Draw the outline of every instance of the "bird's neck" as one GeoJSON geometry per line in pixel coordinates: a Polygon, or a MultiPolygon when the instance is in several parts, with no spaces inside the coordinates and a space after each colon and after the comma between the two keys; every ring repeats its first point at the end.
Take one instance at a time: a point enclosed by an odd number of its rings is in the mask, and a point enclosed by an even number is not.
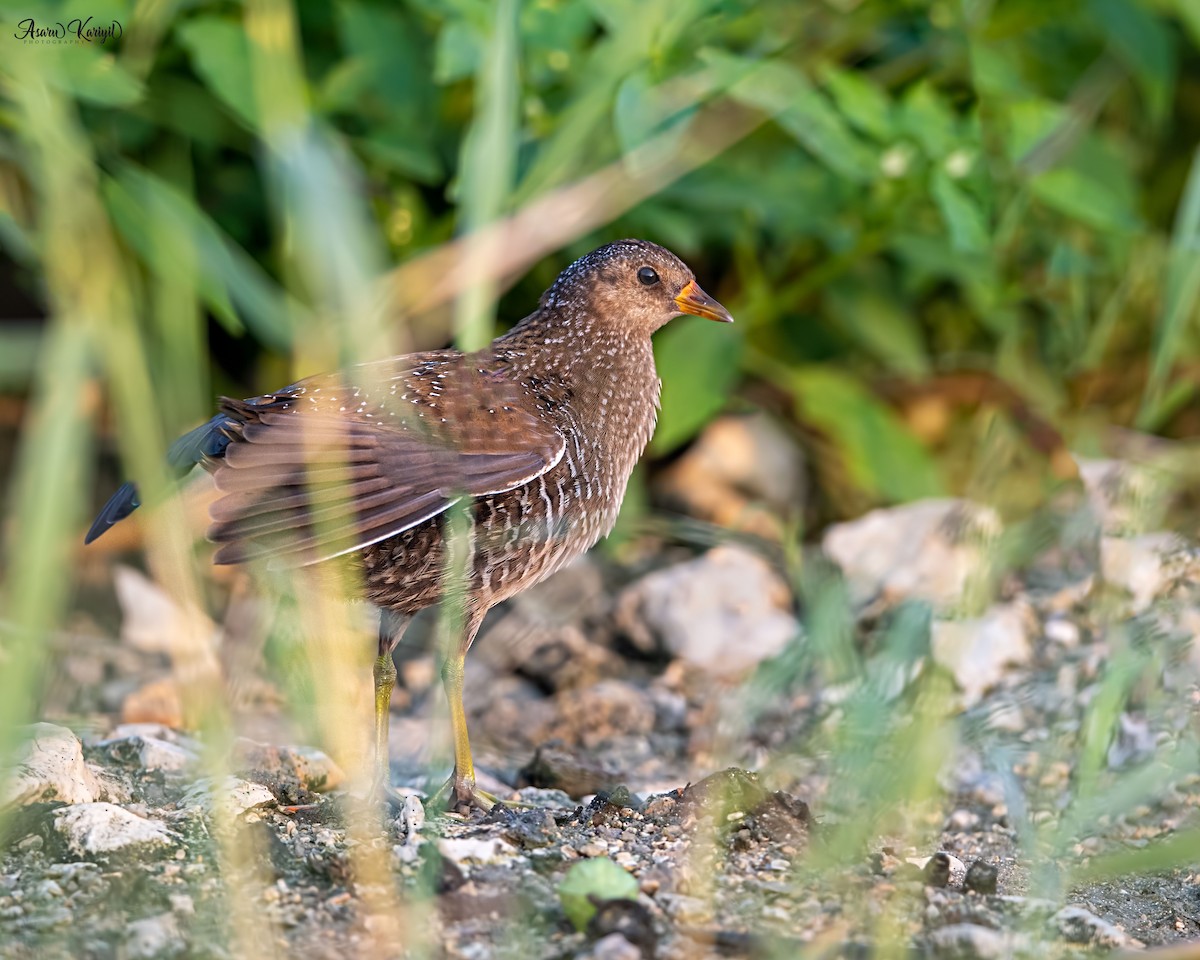
{"type": "Polygon", "coordinates": [[[654,427],[660,384],[655,368],[650,338],[641,332],[616,329],[585,311],[547,313],[544,309],[528,317],[495,343],[494,348],[507,354],[507,363],[513,374],[557,377],[569,390],[576,408],[589,410],[587,429],[603,435],[613,431],[630,432],[637,442],[639,454],[654,427]]]}

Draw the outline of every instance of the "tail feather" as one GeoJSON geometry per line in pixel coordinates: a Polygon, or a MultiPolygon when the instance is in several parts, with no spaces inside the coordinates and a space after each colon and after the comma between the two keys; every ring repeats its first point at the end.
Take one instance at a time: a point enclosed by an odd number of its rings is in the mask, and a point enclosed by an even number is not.
{"type": "Polygon", "coordinates": [[[131,482],[126,482],[112,495],[93,522],[84,539],[85,545],[90,544],[117,522],[132,513],[140,504],[136,486],[131,482]]]}
{"type": "MultiPolygon", "coordinates": [[[[181,479],[197,464],[205,460],[218,459],[223,455],[231,439],[230,431],[237,426],[238,422],[223,412],[182,436],[172,444],[167,453],[167,462],[175,476],[181,479]]],[[[136,485],[127,481],[112,495],[93,522],[84,539],[85,545],[92,543],[112,526],[132,513],[141,504],[136,485]]]]}

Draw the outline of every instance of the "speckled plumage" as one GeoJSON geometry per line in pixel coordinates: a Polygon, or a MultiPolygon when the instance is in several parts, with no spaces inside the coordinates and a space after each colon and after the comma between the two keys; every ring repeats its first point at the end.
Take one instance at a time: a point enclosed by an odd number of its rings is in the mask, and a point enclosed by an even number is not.
{"type": "MultiPolygon", "coordinates": [[[[221,545],[215,561],[229,563],[260,557],[282,564],[314,564],[344,555],[360,570],[363,595],[389,612],[381,630],[381,659],[389,653],[409,616],[440,601],[447,567],[446,512],[452,503],[469,497],[470,551],[466,588],[467,620],[458,650],[458,692],[461,688],[461,661],[487,609],[542,579],[585,551],[612,529],[632,470],[654,430],[661,385],[654,366],[650,335],[674,316],[687,312],[726,321],[729,315],[697,286],[689,269],[669,251],[645,241],[627,240],[605,246],[572,263],[544,294],[536,311],[484,350],[470,354],[446,350],[397,357],[301,381],[274,393],[248,400],[223,399],[219,415],[175,444],[170,461],[179,468],[198,462],[213,473],[222,496],[213,504],[210,538],[221,545]]],[[[92,539],[136,506],[136,492],[128,484],[106,506],[87,537],[92,539]]],[[[469,761],[463,725],[456,751],[456,794],[464,789],[458,778],[469,761]]]]}

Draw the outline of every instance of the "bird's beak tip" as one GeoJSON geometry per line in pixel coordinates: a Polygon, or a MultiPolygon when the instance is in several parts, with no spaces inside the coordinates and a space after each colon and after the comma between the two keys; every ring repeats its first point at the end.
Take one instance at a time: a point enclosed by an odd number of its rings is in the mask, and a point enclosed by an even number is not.
{"type": "Polygon", "coordinates": [[[689,280],[674,299],[677,308],[683,313],[699,316],[719,322],[732,323],[734,319],[727,309],[716,300],[705,292],[694,280],[689,280]]]}

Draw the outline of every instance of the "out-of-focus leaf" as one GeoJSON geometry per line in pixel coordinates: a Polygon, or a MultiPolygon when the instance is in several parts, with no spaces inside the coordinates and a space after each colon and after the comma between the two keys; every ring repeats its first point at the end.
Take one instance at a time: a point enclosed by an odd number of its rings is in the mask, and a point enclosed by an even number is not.
{"type": "Polygon", "coordinates": [[[250,66],[248,40],[243,25],[227,18],[214,16],[201,16],[183,22],[176,29],[181,43],[188,52],[193,68],[213,93],[243,122],[253,129],[257,124],[257,108],[250,66]]]}
{"type": "Polygon", "coordinates": [[[1200,150],[1193,155],[1191,169],[1172,235],[1163,308],[1156,328],[1150,376],[1147,383],[1138,417],[1139,425],[1144,428],[1154,425],[1161,410],[1166,407],[1166,399],[1163,395],[1167,374],[1179,357],[1180,345],[1188,323],[1195,320],[1197,305],[1200,301],[1200,150]]]}
{"type": "Polygon", "coordinates": [[[941,169],[934,171],[931,182],[931,193],[949,229],[952,243],[956,249],[970,253],[983,253],[990,246],[988,230],[984,215],[976,200],[941,169]]]}
{"type": "Polygon", "coordinates": [[[448,84],[471,76],[477,71],[485,44],[484,39],[476,29],[464,20],[455,20],[446,25],[438,37],[435,56],[434,79],[438,84],[448,84]]]}
{"type": "Polygon", "coordinates": [[[1157,122],[1164,116],[1172,96],[1177,65],[1177,57],[1172,35],[1162,19],[1152,14],[1142,4],[1128,0],[1091,0],[1090,7],[1097,21],[1103,28],[1108,41],[1142,88],[1153,119],[1157,122]]]}
{"type": "Polygon", "coordinates": [[[827,66],[821,70],[821,78],[843,116],[856,128],[880,141],[887,141],[893,136],[894,130],[891,114],[891,104],[887,96],[881,89],[860,73],[831,66],[827,66]]]}
{"type": "Polygon", "coordinates": [[[742,341],[735,331],[726,325],[699,318],[688,317],[675,321],[655,338],[656,365],[663,382],[662,407],[651,449],[659,455],[668,453],[687,441],[725,405],[738,377],[742,341]]]}
{"type": "Polygon", "coordinates": [[[1071,166],[1051,170],[1034,178],[1031,182],[1031,188],[1037,197],[1056,210],[1089,225],[1105,231],[1122,232],[1135,228],[1138,224],[1138,218],[1133,207],[1130,191],[1121,189],[1113,184],[1102,182],[1079,167],[1071,166]]]}
{"type": "Polygon", "coordinates": [[[303,310],[286,296],[248,255],[228,238],[190,199],[150,172],[128,165],[119,168],[116,178],[104,181],[104,195],[115,224],[126,241],[153,267],[170,270],[170,262],[162,262],[161,233],[151,227],[151,218],[161,218],[161,228],[185,233],[196,252],[198,290],[206,303],[232,332],[241,332],[241,320],[233,305],[237,304],[260,339],[277,348],[284,348],[291,343],[292,318],[303,310]]]}
{"type": "Polygon", "coordinates": [[[1010,161],[1017,163],[1025,157],[1039,144],[1061,127],[1066,115],[1066,109],[1063,104],[1039,98],[1033,98],[1009,104],[1007,116],[1007,151],[1010,161]]]}
{"type": "Polygon", "coordinates": [[[802,72],[784,62],[759,62],[707,49],[702,55],[704,60],[717,71],[723,72],[731,96],[771,115],[777,124],[834,171],[852,181],[866,182],[875,176],[875,165],[871,152],[852,132],[829,101],[811,85],[802,72]]]}
{"type": "Polygon", "coordinates": [[[928,80],[922,80],[913,86],[902,99],[900,114],[902,126],[906,133],[922,145],[927,155],[933,158],[941,158],[959,144],[958,123],[954,113],[928,80]]]}
{"type": "Polygon", "coordinates": [[[835,286],[827,294],[829,307],[840,328],[852,337],[887,369],[912,378],[919,378],[929,373],[929,359],[923,333],[914,314],[903,307],[901,300],[888,289],[885,278],[866,278],[854,277],[835,286]]]}
{"type": "Polygon", "coordinates": [[[890,501],[903,501],[942,494],[943,487],[935,464],[929,453],[913,436],[894,413],[865,389],[857,380],[846,374],[826,367],[810,367],[796,373],[793,381],[799,417],[824,432],[841,454],[850,477],[863,491],[890,501]]]}
{"type": "Polygon", "coordinates": [[[62,89],[81,99],[109,107],[128,107],[140,101],[144,95],[143,85],[126,71],[111,52],[93,48],[70,48],[64,56],[59,57],[55,70],[49,73],[52,81],[62,89]]]}

